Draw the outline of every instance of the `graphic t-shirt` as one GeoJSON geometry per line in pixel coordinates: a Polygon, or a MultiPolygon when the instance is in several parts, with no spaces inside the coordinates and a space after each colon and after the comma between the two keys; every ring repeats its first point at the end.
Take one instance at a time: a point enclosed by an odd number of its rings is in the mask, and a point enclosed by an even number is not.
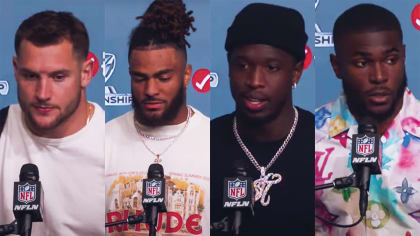
{"type": "MultiPolygon", "coordinates": [[[[187,127],[177,139],[159,140],[145,139],[146,144],[153,152],[158,153],[164,152],[160,157],[164,172],[166,183],[166,203],[167,213],[158,213],[157,235],[209,235],[210,199],[210,183],[209,118],[204,116],[201,112],[193,108],[194,113],[190,119],[187,127]]],[[[131,111],[107,123],[106,130],[106,217],[106,222],[113,222],[125,219],[130,215],[139,214],[144,211],[142,204],[142,181],[147,178],[147,172],[150,164],[154,163],[156,156],[151,153],[142,142],[142,138],[137,131],[134,122],[134,112],[131,111]]],[[[154,127],[140,126],[143,133],[158,138],[176,136],[185,127],[185,122],[177,125],[154,127]]],[[[148,235],[148,226],[143,223],[138,224],[109,227],[106,231],[108,235],[148,235]]]]}
{"type": "Polygon", "coordinates": [[[103,109],[95,103],[95,112],[88,124],[76,133],[63,138],[53,139],[38,137],[31,133],[22,119],[22,111],[19,105],[11,105],[6,123],[0,139],[0,224],[9,224],[15,219],[13,212],[13,192],[14,182],[19,180],[20,170],[23,164],[30,163],[37,165],[39,172],[39,180],[42,184],[43,194],[42,204],[43,208],[43,222],[36,222],[32,224],[32,235],[53,236],[75,236],[84,235],[101,236],[105,233],[103,216],[105,200],[104,195],[104,153],[105,115],[103,109]]]}

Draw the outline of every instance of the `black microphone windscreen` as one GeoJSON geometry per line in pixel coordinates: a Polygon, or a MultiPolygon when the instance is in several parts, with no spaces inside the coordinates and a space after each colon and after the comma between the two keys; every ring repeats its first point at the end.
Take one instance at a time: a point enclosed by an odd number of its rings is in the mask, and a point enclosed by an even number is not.
{"type": "Polygon", "coordinates": [[[35,164],[29,163],[28,164],[24,164],[21,169],[19,177],[19,181],[29,181],[27,180],[38,181],[39,179],[39,173],[38,168],[35,164]]]}
{"type": "Polygon", "coordinates": [[[234,160],[232,165],[233,169],[233,175],[236,176],[242,176],[246,177],[248,174],[247,169],[247,162],[246,164],[245,160],[240,160],[236,159],[238,160],[234,160]]]}
{"type": "Polygon", "coordinates": [[[147,174],[148,178],[164,178],[164,171],[163,166],[157,163],[154,163],[149,166],[148,172],[147,174]]]}
{"type": "Polygon", "coordinates": [[[358,127],[358,132],[359,134],[364,133],[377,133],[377,129],[376,122],[373,118],[369,116],[365,116],[360,119],[358,127]]]}

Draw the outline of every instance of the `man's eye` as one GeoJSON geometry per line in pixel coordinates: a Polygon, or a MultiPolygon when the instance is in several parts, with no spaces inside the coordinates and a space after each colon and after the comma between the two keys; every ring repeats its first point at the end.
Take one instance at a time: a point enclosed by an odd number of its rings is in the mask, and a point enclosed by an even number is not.
{"type": "Polygon", "coordinates": [[[35,74],[31,73],[25,73],[24,72],[23,77],[28,80],[33,80],[38,78],[39,77],[35,74]]]}
{"type": "Polygon", "coordinates": [[[166,82],[170,80],[172,78],[170,77],[159,77],[159,81],[166,82]]]}
{"type": "Polygon", "coordinates": [[[355,64],[357,67],[362,68],[366,66],[367,64],[367,62],[365,61],[357,61],[355,64]]]}
{"type": "Polygon", "coordinates": [[[236,63],[236,67],[240,69],[247,69],[248,67],[249,66],[245,63],[240,62],[236,63]]]}
{"type": "Polygon", "coordinates": [[[277,66],[272,65],[268,65],[267,67],[270,72],[274,72],[279,70],[279,67],[277,66]]]}
{"type": "Polygon", "coordinates": [[[64,75],[56,75],[52,78],[54,78],[54,80],[61,81],[65,79],[67,77],[64,75]]]}
{"type": "Polygon", "coordinates": [[[396,64],[397,60],[398,59],[393,57],[391,58],[387,58],[385,61],[386,64],[392,65],[396,64]]]}

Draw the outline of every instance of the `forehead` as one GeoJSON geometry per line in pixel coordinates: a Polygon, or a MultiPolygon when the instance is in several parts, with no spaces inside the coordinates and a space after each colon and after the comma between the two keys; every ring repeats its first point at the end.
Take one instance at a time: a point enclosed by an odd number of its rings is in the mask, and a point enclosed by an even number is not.
{"type": "Polygon", "coordinates": [[[368,54],[379,53],[386,53],[392,49],[396,49],[397,51],[401,51],[403,45],[401,39],[400,34],[396,31],[379,31],[375,32],[351,32],[349,33],[341,39],[337,49],[337,54],[343,54],[347,56],[364,53],[368,54]]]}
{"type": "Polygon", "coordinates": [[[241,46],[235,47],[232,52],[232,57],[236,58],[240,58],[258,62],[259,61],[274,60],[284,62],[294,61],[294,57],[284,50],[270,45],[264,44],[247,44],[241,46]]]}
{"type": "Polygon", "coordinates": [[[19,63],[27,67],[48,68],[63,67],[67,67],[73,64],[78,61],[74,53],[72,44],[68,40],[64,40],[58,44],[54,44],[45,46],[37,46],[27,40],[23,40],[20,47],[18,58],[19,63]]]}
{"type": "Polygon", "coordinates": [[[130,56],[129,62],[131,69],[135,70],[150,71],[157,71],[165,69],[175,69],[185,61],[185,57],[182,57],[182,53],[178,50],[172,47],[165,47],[163,48],[141,49],[134,49],[130,56]]]}

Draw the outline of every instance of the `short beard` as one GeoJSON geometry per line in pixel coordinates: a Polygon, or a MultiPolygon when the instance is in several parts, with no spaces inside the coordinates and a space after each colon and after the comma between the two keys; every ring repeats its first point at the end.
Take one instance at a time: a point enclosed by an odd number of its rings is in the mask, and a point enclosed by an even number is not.
{"type": "Polygon", "coordinates": [[[132,106],[134,110],[136,120],[142,124],[148,126],[161,126],[166,124],[173,120],[176,117],[183,105],[185,100],[185,90],[184,86],[180,86],[180,88],[174,98],[169,104],[165,111],[164,111],[160,117],[150,116],[149,118],[143,111],[132,90],[132,106]]]}
{"type": "Polygon", "coordinates": [[[383,113],[379,114],[373,114],[369,112],[364,103],[357,95],[357,94],[353,88],[343,80],[342,81],[343,90],[346,97],[348,106],[352,106],[352,110],[358,117],[366,116],[370,116],[378,122],[384,121],[393,115],[395,111],[399,98],[403,96],[405,89],[407,86],[407,79],[405,71],[404,74],[404,78],[402,82],[397,91],[396,99],[392,103],[391,107],[383,113]]]}

